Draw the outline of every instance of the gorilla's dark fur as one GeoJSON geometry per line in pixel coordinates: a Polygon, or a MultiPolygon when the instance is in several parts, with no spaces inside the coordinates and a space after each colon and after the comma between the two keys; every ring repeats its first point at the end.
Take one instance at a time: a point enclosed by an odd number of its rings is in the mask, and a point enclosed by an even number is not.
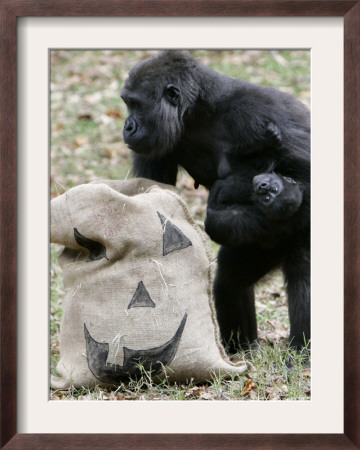
{"type": "Polygon", "coordinates": [[[253,284],[274,267],[281,266],[286,277],[291,327],[290,339],[294,347],[301,348],[310,337],[310,121],[308,109],[293,97],[277,90],[262,87],[215,72],[184,53],[168,51],[140,63],[132,69],[122,92],[122,97],[128,106],[129,114],[124,127],[124,140],[133,151],[133,171],[135,176],[140,176],[175,185],[179,165],[185,168],[198,184],[202,184],[210,189],[206,229],[210,236],[222,245],[218,257],[218,268],[214,289],[217,313],[223,340],[227,343],[232,336],[232,351],[257,339],[253,284]],[[280,195],[274,200],[274,207],[288,212],[277,219],[261,201],[252,181],[255,176],[272,176],[286,184],[286,178],[296,180],[292,188],[282,190],[293,194],[293,210],[280,195]]]}

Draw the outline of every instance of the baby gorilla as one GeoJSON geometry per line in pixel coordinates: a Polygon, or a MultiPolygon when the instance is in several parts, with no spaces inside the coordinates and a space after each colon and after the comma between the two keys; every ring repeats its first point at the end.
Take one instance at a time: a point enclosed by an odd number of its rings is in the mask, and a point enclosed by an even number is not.
{"type": "Polygon", "coordinates": [[[233,174],[215,183],[210,190],[205,228],[213,240],[230,247],[255,244],[264,248],[272,248],[282,241],[287,234],[291,234],[296,227],[295,216],[299,209],[303,199],[303,187],[291,178],[273,172],[259,174],[251,178],[246,179],[243,174],[233,174]]]}

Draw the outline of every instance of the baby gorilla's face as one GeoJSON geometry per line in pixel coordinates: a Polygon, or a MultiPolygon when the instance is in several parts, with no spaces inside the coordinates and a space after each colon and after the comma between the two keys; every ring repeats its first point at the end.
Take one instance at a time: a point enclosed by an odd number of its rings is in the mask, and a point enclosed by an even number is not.
{"type": "MultiPolygon", "coordinates": [[[[281,194],[284,189],[284,185],[282,179],[278,176],[274,174],[261,174],[253,177],[253,182],[254,190],[260,202],[265,205],[269,205],[281,194]]],[[[292,179],[291,179],[294,185],[295,183],[292,179]]]]}
{"type": "Polygon", "coordinates": [[[273,173],[259,174],[253,178],[253,187],[257,202],[263,207],[265,212],[273,218],[276,219],[286,218],[294,214],[298,209],[302,200],[302,190],[292,178],[286,177],[273,173]]]}

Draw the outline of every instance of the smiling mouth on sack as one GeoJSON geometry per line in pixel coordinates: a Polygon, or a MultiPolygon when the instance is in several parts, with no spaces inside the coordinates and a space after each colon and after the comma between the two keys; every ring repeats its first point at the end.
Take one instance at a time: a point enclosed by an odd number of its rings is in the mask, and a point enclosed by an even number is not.
{"type": "Polygon", "coordinates": [[[97,342],[91,335],[84,323],[84,332],[86,344],[86,350],[88,365],[90,370],[96,378],[103,382],[118,384],[122,379],[127,379],[131,376],[141,375],[141,370],[140,365],[145,370],[151,370],[152,374],[156,374],[162,371],[165,366],[169,365],[175,356],[183,333],[187,318],[187,314],[185,314],[177,330],[171,339],[161,346],[152,348],[145,350],[133,350],[123,346],[124,358],[123,365],[113,364],[110,366],[106,364],[109,351],[109,344],[97,342]]]}

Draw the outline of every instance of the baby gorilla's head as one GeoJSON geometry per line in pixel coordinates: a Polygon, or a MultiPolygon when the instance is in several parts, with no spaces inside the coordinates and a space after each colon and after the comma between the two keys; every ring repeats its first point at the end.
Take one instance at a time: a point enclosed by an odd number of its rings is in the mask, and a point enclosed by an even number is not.
{"type": "Polygon", "coordinates": [[[295,182],[292,178],[279,175],[272,173],[259,174],[253,178],[253,184],[255,196],[255,199],[265,213],[273,219],[282,219],[290,217],[296,213],[300,206],[302,201],[302,194],[303,190],[299,184],[295,182]]]}

